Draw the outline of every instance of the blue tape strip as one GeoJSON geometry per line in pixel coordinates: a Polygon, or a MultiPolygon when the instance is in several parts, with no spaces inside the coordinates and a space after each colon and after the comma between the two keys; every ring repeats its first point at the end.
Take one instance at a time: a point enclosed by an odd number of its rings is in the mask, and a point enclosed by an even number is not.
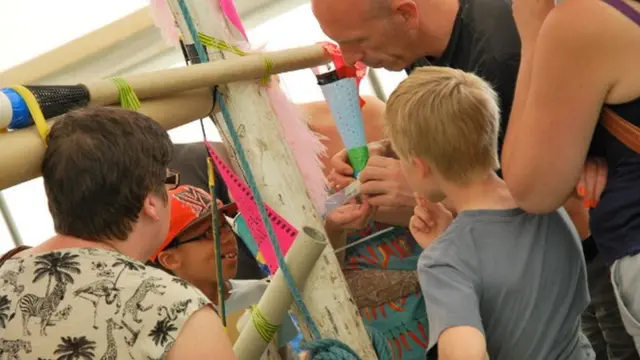
{"type": "Polygon", "coordinates": [[[17,92],[12,89],[4,88],[0,90],[7,98],[11,104],[11,108],[13,111],[13,115],[9,124],[9,129],[22,129],[33,125],[33,120],[29,111],[27,104],[17,92]]]}
{"type": "Polygon", "coordinates": [[[15,90],[7,88],[2,88],[0,90],[9,100],[11,104],[13,113],[11,121],[8,128],[11,129],[20,129],[28,127],[33,125],[33,120],[30,113],[25,101],[23,99],[15,90]]]}

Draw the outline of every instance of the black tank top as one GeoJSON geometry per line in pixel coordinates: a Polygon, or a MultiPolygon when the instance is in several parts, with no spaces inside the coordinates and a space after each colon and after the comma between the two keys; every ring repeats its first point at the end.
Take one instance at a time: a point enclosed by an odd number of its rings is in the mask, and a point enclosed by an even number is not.
{"type": "MultiPolygon", "coordinates": [[[[604,157],[608,165],[608,175],[607,184],[597,207],[591,211],[590,225],[593,237],[605,261],[610,265],[616,260],[626,256],[640,253],[640,155],[620,142],[602,126],[598,124],[591,144],[590,155],[604,157]]],[[[632,101],[624,104],[608,106],[616,113],[636,126],[640,126],[640,97],[632,101]]],[[[609,4],[640,26],[640,13],[622,0],[604,0],[609,4]]]]}

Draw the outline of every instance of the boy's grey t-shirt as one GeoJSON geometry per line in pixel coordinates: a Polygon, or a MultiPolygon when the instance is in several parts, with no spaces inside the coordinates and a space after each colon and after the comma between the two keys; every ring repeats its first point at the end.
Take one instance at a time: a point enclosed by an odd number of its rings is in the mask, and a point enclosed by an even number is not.
{"type": "Polygon", "coordinates": [[[545,215],[530,215],[519,209],[504,210],[475,210],[461,212],[447,230],[421,255],[418,265],[418,273],[428,312],[430,349],[444,330],[456,326],[471,326],[482,332],[486,337],[488,354],[492,360],[526,359],[531,360],[571,360],[596,359],[588,341],[581,333],[579,317],[589,303],[585,264],[578,235],[565,212],[561,210],[545,215]]]}

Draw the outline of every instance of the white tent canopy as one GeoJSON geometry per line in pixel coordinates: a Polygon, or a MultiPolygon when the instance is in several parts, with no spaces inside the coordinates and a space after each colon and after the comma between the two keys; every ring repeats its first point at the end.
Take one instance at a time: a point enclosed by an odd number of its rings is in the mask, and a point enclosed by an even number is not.
{"type": "MultiPolygon", "coordinates": [[[[147,0],[117,0],[105,1],[67,0],[23,0],[19,1],[0,1],[0,33],[5,34],[0,39],[0,87],[15,84],[72,84],[90,79],[117,76],[183,65],[184,61],[181,51],[166,44],[151,19],[147,0]]],[[[250,40],[254,47],[276,50],[327,40],[314,18],[306,0],[235,0],[236,7],[247,29],[250,40]]],[[[2,191],[0,200],[0,254],[21,242],[30,245],[36,245],[54,234],[53,225],[47,206],[41,177],[2,191]]],[[[283,87],[295,103],[324,100],[310,71],[299,71],[281,75],[283,87]]],[[[404,73],[392,73],[384,71],[376,71],[362,83],[362,93],[385,97],[405,77],[404,73]]],[[[203,140],[199,125],[196,121],[169,132],[174,142],[190,142],[203,140]]],[[[214,126],[210,124],[207,131],[213,139],[219,138],[214,126]]]]}

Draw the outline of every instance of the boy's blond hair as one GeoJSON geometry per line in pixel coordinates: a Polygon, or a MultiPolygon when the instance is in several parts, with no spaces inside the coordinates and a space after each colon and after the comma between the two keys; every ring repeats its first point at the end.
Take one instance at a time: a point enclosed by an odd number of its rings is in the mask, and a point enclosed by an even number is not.
{"type": "Polygon", "coordinates": [[[460,184],[464,184],[499,168],[497,148],[500,119],[500,112],[496,93],[489,84],[476,75],[459,70],[443,67],[428,66],[417,69],[394,90],[387,103],[385,113],[386,131],[396,152],[401,158],[418,157],[433,165],[446,180],[460,184]]]}

